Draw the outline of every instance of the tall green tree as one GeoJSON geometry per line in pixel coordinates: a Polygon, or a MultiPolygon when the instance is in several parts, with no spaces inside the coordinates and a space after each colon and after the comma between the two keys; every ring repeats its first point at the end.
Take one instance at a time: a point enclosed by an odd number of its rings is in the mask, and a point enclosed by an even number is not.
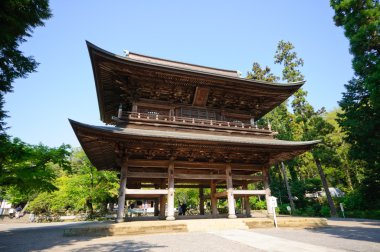
{"type": "MultiPolygon", "coordinates": [[[[316,112],[306,98],[307,92],[301,88],[293,95],[292,103],[291,103],[296,122],[301,127],[301,140],[306,140],[323,139],[326,135],[332,131],[333,126],[329,124],[320,116],[324,111],[324,109],[316,112]],[[318,135],[309,134],[313,129],[317,129],[318,135]]],[[[288,82],[304,81],[304,77],[298,68],[303,66],[304,62],[301,58],[298,58],[297,54],[294,50],[293,44],[289,42],[280,41],[277,47],[277,50],[275,56],[275,63],[283,65],[282,79],[288,82]]],[[[336,216],[337,214],[335,206],[328,188],[329,188],[323,169],[322,169],[320,153],[326,153],[320,149],[326,145],[322,144],[313,150],[313,156],[328,200],[332,216],[336,216]]],[[[291,165],[290,168],[295,169],[291,165]]]]}
{"type": "Polygon", "coordinates": [[[113,171],[97,171],[95,167],[91,163],[83,150],[80,149],[73,152],[71,164],[73,168],[73,174],[68,176],[67,183],[72,185],[68,187],[64,185],[60,187],[60,192],[65,191],[69,193],[62,193],[65,195],[70,195],[75,198],[77,202],[83,202],[90,218],[94,215],[94,208],[105,210],[108,203],[114,202],[118,194],[118,185],[117,173],[113,171]],[[75,188],[77,184],[80,188],[75,188]]]}
{"type": "Polygon", "coordinates": [[[247,75],[247,79],[260,80],[264,80],[270,82],[275,82],[279,80],[279,77],[274,75],[275,74],[271,73],[271,69],[267,66],[265,68],[261,68],[260,64],[256,62],[254,62],[252,68],[252,72],[248,72],[247,75]]]}
{"type": "MultiPolygon", "coordinates": [[[[277,138],[284,140],[291,140],[293,137],[293,127],[295,126],[292,122],[292,116],[289,112],[287,106],[287,100],[280,105],[271,111],[261,119],[258,123],[263,125],[269,122],[274,130],[278,132],[277,138]]],[[[256,62],[253,63],[252,72],[247,73],[247,79],[262,80],[272,82],[278,81],[280,78],[272,73],[271,74],[271,70],[267,65],[265,68],[261,68],[260,64],[256,62]]],[[[278,176],[279,178],[283,177],[284,183],[292,211],[295,212],[295,206],[292,195],[290,186],[289,185],[286,170],[283,162],[282,161],[280,167],[278,176]]],[[[281,187],[278,187],[277,193],[281,201],[281,187]]],[[[274,171],[272,169],[273,179],[277,177],[274,171]]],[[[272,187],[276,185],[275,180],[271,182],[272,187]]],[[[279,44],[284,43],[281,40],[279,44]]],[[[277,184],[281,186],[281,183],[277,184]]]]}
{"type": "Polygon", "coordinates": [[[41,193],[34,199],[31,202],[28,209],[38,214],[46,212],[51,213],[60,213],[68,211],[72,213],[77,213],[82,211],[86,211],[89,218],[92,218],[96,212],[103,213],[106,211],[107,203],[113,203],[117,202],[118,188],[117,172],[113,171],[98,171],[91,164],[83,150],[79,149],[73,151],[70,157],[70,164],[72,169],[68,171],[61,170],[58,178],[54,182],[54,186],[58,189],[52,192],[45,192],[41,193]]]}
{"type": "Polygon", "coordinates": [[[380,5],[379,0],[331,0],[330,3],[335,12],[334,19],[336,25],[344,28],[345,34],[350,43],[350,51],[353,56],[352,64],[356,76],[345,85],[346,89],[342,99],[339,103],[343,111],[339,119],[339,123],[347,135],[346,140],[352,145],[349,153],[352,158],[365,161],[366,167],[366,175],[361,187],[369,207],[380,207],[380,113],[380,86],[379,82],[380,78],[380,5]]]}
{"type": "Polygon", "coordinates": [[[2,0],[0,3],[0,134],[4,134],[5,126],[4,118],[6,117],[6,113],[3,109],[5,94],[12,91],[12,84],[16,78],[26,78],[28,74],[36,71],[38,64],[32,56],[25,56],[19,48],[20,44],[26,41],[27,38],[31,36],[33,28],[44,25],[44,21],[52,16],[49,7],[48,0],[2,0]]]}
{"type": "Polygon", "coordinates": [[[52,148],[42,145],[29,145],[16,138],[11,141],[9,139],[1,145],[0,166],[0,194],[15,204],[28,202],[42,192],[51,192],[57,189],[54,182],[58,175],[59,169],[69,170],[70,166],[68,158],[70,154],[70,150],[68,145],[62,145],[57,148],[52,148]]]}

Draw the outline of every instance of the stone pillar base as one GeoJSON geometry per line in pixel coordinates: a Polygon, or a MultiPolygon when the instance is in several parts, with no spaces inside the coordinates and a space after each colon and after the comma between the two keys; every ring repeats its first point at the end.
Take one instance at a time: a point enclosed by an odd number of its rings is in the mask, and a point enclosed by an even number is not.
{"type": "Polygon", "coordinates": [[[117,223],[119,223],[126,222],[125,218],[116,218],[115,221],[117,223]]]}
{"type": "Polygon", "coordinates": [[[169,221],[174,221],[175,219],[175,217],[173,216],[170,216],[166,217],[166,220],[169,221]]]}
{"type": "Polygon", "coordinates": [[[230,219],[235,219],[238,217],[234,214],[229,214],[228,217],[230,219]]]}

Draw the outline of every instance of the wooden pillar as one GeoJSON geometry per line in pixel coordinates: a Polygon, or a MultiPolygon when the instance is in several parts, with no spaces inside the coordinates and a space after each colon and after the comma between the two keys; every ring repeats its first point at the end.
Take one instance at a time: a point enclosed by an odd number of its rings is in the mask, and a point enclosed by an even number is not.
{"type": "Polygon", "coordinates": [[[134,101],[132,104],[132,112],[136,112],[134,113],[138,112],[138,107],[136,103],[134,101]]]}
{"type": "MultiPolygon", "coordinates": [[[[165,195],[160,195],[159,200],[159,206],[160,204],[159,211],[159,219],[165,219],[165,209],[166,211],[165,202],[166,202],[165,195]]],[[[166,182],[162,179],[160,187],[162,189],[166,189],[166,182]]]]}
{"type": "Polygon", "coordinates": [[[264,189],[266,193],[265,196],[267,208],[267,212],[269,215],[273,214],[272,208],[270,206],[270,200],[271,192],[269,186],[269,166],[263,169],[263,179],[264,189]]]}
{"type": "Polygon", "coordinates": [[[217,198],[215,197],[216,189],[216,184],[214,180],[211,180],[211,188],[210,192],[211,196],[210,194],[211,204],[211,212],[213,216],[214,216],[218,215],[217,202],[217,198]]]}
{"type": "Polygon", "coordinates": [[[169,162],[168,175],[168,189],[167,204],[168,208],[167,211],[167,215],[166,220],[172,221],[175,220],[174,213],[174,162],[171,160],[170,164],[169,162]]]}
{"type": "Polygon", "coordinates": [[[159,214],[159,207],[158,209],[159,202],[159,198],[155,198],[157,199],[154,199],[154,216],[158,216],[159,214]]]}
{"type": "Polygon", "coordinates": [[[233,191],[232,172],[230,163],[227,163],[226,168],[226,175],[227,191],[228,209],[228,218],[233,219],[233,218],[237,218],[235,212],[235,202],[233,192],[233,191]]]}
{"type": "MultiPolygon", "coordinates": [[[[251,209],[249,201],[249,197],[248,195],[243,197],[243,203],[245,210],[246,217],[251,217],[251,209]]],[[[242,188],[243,190],[247,190],[248,188],[248,182],[244,182],[242,188]]]]}
{"type": "Polygon", "coordinates": [[[123,222],[126,220],[124,219],[125,213],[125,197],[127,178],[127,170],[128,168],[127,159],[125,159],[121,166],[120,179],[119,193],[118,202],[118,206],[116,222],[123,222]]]}
{"type": "Polygon", "coordinates": [[[200,215],[204,215],[205,214],[204,209],[204,190],[201,186],[201,188],[199,188],[199,192],[200,202],[199,206],[200,208],[200,215]]]}

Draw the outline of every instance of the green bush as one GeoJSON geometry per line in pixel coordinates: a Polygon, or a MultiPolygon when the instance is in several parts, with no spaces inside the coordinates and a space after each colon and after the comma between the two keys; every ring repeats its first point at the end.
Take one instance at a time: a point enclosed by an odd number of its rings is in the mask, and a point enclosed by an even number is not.
{"type": "Polygon", "coordinates": [[[362,194],[357,191],[354,191],[350,192],[341,199],[341,202],[343,202],[345,209],[350,210],[363,210],[364,206],[363,198],[362,194]]]}
{"type": "Polygon", "coordinates": [[[53,199],[53,195],[52,194],[47,192],[42,192],[44,193],[40,193],[35,199],[30,202],[26,210],[38,215],[39,214],[45,213],[50,211],[51,209],[53,199]]]}
{"type": "Polygon", "coordinates": [[[256,197],[251,197],[249,201],[250,201],[250,203],[251,209],[258,210],[265,210],[266,208],[266,201],[264,200],[258,200],[258,198],[256,197]]]}
{"type": "Polygon", "coordinates": [[[320,215],[324,217],[330,217],[330,208],[327,206],[322,206],[320,211],[320,215]]]}
{"type": "Polygon", "coordinates": [[[356,210],[354,211],[345,211],[345,217],[350,218],[358,218],[369,219],[373,219],[380,220],[380,210],[356,210]]]}
{"type": "Polygon", "coordinates": [[[288,210],[287,211],[287,207],[290,205],[288,204],[281,204],[283,205],[279,205],[278,210],[279,208],[279,213],[281,214],[285,214],[289,215],[290,214],[288,210]]]}
{"type": "Polygon", "coordinates": [[[304,211],[302,212],[304,216],[308,216],[312,217],[316,215],[315,208],[314,210],[313,206],[308,206],[302,210],[304,211]]]}

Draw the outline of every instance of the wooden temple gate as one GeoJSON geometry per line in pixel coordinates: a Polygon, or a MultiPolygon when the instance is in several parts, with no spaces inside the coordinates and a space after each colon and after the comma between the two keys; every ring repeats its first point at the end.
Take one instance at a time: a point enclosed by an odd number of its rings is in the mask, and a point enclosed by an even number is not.
{"type": "MultiPolygon", "coordinates": [[[[83,148],[93,165],[100,170],[120,170],[120,189],[119,193],[117,221],[124,221],[125,203],[126,198],[148,198],[159,202],[160,209],[155,209],[155,213],[168,220],[174,220],[174,202],[175,188],[188,187],[198,187],[204,201],[203,188],[210,188],[211,211],[213,215],[217,215],[217,200],[225,197],[228,201],[228,218],[236,218],[234,198],[242,196],[247,215],[250,215],[249,196],[256,195],[265,195],[266,199],[270,196],[268,167],[278,162],[292,158],[312,148],[318,141],[298,142],[277,140],[270,124],[259,127],[256,121],[285,100],[302,86],[303,82],[288,84],[271,83],[240,78],[237,71],[217,69],[162,59],[131,53],[123,57],[105,51],[87,42],[94,74],[101,120],[116,127],[93,126],[69,120],[83,148]],[[248,190],[248,185],[254,183],[262,183],[263,190],[248,190]]],[[[200,212],[205,213],[201,207],[200,212]]]]}

